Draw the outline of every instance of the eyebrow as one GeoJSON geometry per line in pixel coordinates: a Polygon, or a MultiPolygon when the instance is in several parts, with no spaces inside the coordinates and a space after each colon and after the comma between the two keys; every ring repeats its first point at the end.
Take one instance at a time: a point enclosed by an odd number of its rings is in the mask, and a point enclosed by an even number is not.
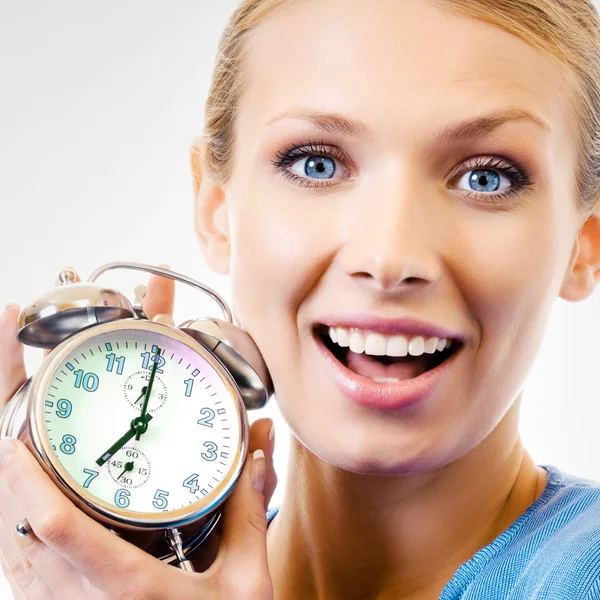
{"type": "MultiPolygon", "coordinates": [[[[550,131],[550,127],[540,118],[525,109],[514,107],[502,109],[493,112],[444,127],[436,136],[434,144],[439,144],[451,141],[459,141],[477,137],[482,137],[509,121],[524,119],[533,122],[545,130],[550,131]]],[[[298,109],[281,114],[267,121],[267,125],[284,118],[294,118],[311,122],[324,131],[335,133],[351,137],[366,138],[369,131],[364,122],[347,117],[342,114],[302,109],[298,109]]]]}

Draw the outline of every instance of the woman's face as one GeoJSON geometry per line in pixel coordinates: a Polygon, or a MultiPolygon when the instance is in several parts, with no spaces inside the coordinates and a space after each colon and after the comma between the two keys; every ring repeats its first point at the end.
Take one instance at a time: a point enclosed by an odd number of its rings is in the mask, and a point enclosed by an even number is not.
{"type": "MultiPolygon", "coordinates": [[[[580,220],[573,193],[576,155],[572,103],[562,68],[528,44],[492,25],[438,10],[428,2],[398,2],[394,0],[302,0],[282,10],[256,30],[249,58],[250,80],[239,105],[233,176],[224,188],[228,244],[225,270],[231,275],[235,314],[257,343],[271,372],[280,409],[297,438],[313,452],[340,468],[363,473],[408,473],[444,466],[476,447],[513,407],[539,347],[552,304],[561,293],[572,262],[580,220]],[[407,316],[446,328],[463,341],[438,385],[417,402],[394,408],[362,405],[344,391],[325,357],[319,326],[327,323],[394,333],[394,323],[407,316]],[[345,122],[310,118],[313,113],[340,115],[363,125],[352,132],[345,122]],[[492,116],[494,120],[482,121],[456,131],[458,124],[492,116]]],[[[394,383],[369,383],[376,392],[364,397],[394,398],[394,383]]],[[[391,373],[364,356],[352,364],[361,372],[391,373]]]]}

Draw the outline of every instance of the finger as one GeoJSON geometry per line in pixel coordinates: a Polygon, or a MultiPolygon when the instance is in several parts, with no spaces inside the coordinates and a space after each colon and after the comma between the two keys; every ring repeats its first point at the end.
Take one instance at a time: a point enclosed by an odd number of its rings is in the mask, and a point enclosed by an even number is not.
{"type": "MultiPolygon", "coordinates": [[[[174,309],[175,287],[175,280],[152,274],[147,285],[146,293],[142,300],[142,309],[149,319],[153,319],[156,315],[161,314],[172,315],[174,309]]],[[[169,269],[168,265],[162,264],[161,267],[169,269]]]]}
{"type": "Polygon", "coordinates": [[[242,579],[246,576],[254,580],[257,574],[268,578],[268,568],[266,538],[267,527],[264,495],[260,485],[255,488],[256,476],[262,474],[263,487],[266,482],[267,465],[265,458],[269,451],[269,434],[272,424],[272,419],[261,419],[252,424],[250,433],[249,456],[241,477],[233,493],[224,506],[222,519],[223,523],[220,548],[218,556],[210,570],[214,572],[234,573],[242,579]]]}
{"type": "Polygon", "coordinates": [[[90,598],[84,592],[83,579],[73,566],[51,549],[40,541],[34,531],[24,537],[16,535],[14,531],[14,520],[10,523],[13,529],[12,534],[16,540],[16,544],[21,553],[36,572],[49,590],[58,598],[66,600],[75,600],[83,597],[90,598]]]}
{"type": "Polygon", "coordinates": [[[0,548],[16,587],[22,590],[25,598],[29,598],[36,595],[40,589],[46,595],[49,590],[58,597],[68,599],[82,597],[81,589],[78,584],[80,577],[71,566],[42,543],[33,532],[24,537],[17,535],[15,526],[23,520],[24,511],[17,499],[6,483],[4,479],[0,479],[0,548]]]}
{"type": "Polygon", "coordinates": [[[266,455],[267,461],[267,468],[264,492],[263,492],[265,499],[264,504],[265,512],[269,507],[270,503],[278,482],[278,478],[275,470],[274,461],[275,433],[275,427],[273,422],[268,434],[268,443],[269,451],[266,455]]]}
{"type": "Polygon", "coordinates": [[[8,498],[7,490],[0,486],[0,552],[2,556],[3,568],[12,590],[15,598],[19,600],[28,600],[41,599],[48,600],[55,597],[48,586],[31,562],[19,548],[15,532],[14,525],[19,519],[13,515],[18,511],[14,498],[8,498]]]}
{"type": "Polygon", "coordinates": [[[26,381],[27,377],[24,360],[24,348],[17,338],[18,328],[18,317],[20,313],[20,306],[10,303],[0,317],[0,411],[22,384],[26,381]]]}
{"type": "Polygon", "coordinates": [[[38,538],[76,569],[95,586],[110,593],[121,588],[125,579],[138,577],[141,571],[148,570],[159,575],[162,568],[166,570],[168,566],[110,532],[73,505],[53,483],[20,440],[6,440],[0,443],[0,483],[6,484],[22,508],[23,517],[27,519],[38,538]]]}
{"type": "MultiPolygon", "coordinates": [[[[75,282],[81,282],[81,278],[80,277],[72,266],[68,266],[63,269],[64,270],[72,270],[75,275],[75,282]]],[[[63,285],[59,278],[57,278],[54,284],[55,286],[59,286],[63,285]]],[[[44,357],[48,355],[52,350],[53,349],[45,349],[43,352],[44,357]]]]}
{"type": "Polygon", "coordinates": [[[5,580],[8,584],[13,595],[13,600],[25,600],[21,591],[17,587],[15,582],[12,578],[9,569],[7,561],[5,557],[8,556],[7,536],[5,530],[4,521],[0,510],[0,562],[5,580]]]}
{"type": "Polygon", "coordinates": [[[157,313],[152,319],[152,321],[169,325],[174,326],[175,323],[173,318],[170,314],[162,313],[157,313]]]}

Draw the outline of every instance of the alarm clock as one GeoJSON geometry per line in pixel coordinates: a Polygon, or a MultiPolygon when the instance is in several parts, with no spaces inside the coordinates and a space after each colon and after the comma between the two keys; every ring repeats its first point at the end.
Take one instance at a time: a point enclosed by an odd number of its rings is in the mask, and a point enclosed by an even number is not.
{"type": "Polygon", "coordinates": [[[21,438],[61,491],[88,515],[137,546],[168,563],[193,572],[192,556],[218,523],[223,505],[238,481],[248,455],[249,410],[264,407],[273,392],[271,379],[259,350],[248,333],[233,323],[232,313],[223,298],[208,286],[169,269],[136,263],[109,263],[96,270],[87,282],[77,282],[75,272],[67,268],[59,274],[59,285],[20,312],[18,338],[24,344],[51,350],[38,369],[13,396],[0,416],[0,439],[7,436],[21,438]],[[177,327],[149,320],[141,306],[134,306],[124,294],[95,283],[100,274],[113,269],[129,269],[155,274],[187,284],[211,297],[220,307],[224,319],[207,317],[188,320],[177,327]]]}

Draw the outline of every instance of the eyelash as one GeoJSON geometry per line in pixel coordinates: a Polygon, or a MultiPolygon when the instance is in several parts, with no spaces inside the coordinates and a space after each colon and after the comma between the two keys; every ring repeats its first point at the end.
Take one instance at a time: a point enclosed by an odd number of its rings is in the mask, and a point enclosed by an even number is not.
{"type": "MultiPolygon", "coordinates": [[[[461,170],[454,174],[452,179],[473,170],[495,170],[507,176],[511,181],[513,185],[502,193],[464,192],[468,197],[485,198],[486,202],[499,203],[504,202],[510,197],[517,195],[533,183],[526,169],[505,158],[496,157],[478,158],[469,158],[461,170]]],[[[322,180],[313,179],[302,177],[290,171],[287,167],[305,157],[328,157],[344,162],[348,161],[348,157],[340,150],[333,146],[327,146],[323,140],[315,140],[309,139],[307,143],[293,145],[276,153],[276,160],[271,161],[276,170],[286,178],[303,187],[321,188],[333,185],[322,180]]]]}

